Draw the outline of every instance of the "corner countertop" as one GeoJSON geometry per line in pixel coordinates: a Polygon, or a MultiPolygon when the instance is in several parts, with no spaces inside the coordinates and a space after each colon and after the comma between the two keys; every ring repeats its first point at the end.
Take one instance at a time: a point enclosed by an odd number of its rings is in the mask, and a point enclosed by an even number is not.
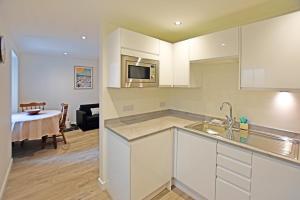
{"type": "Polygon", "coordinates": [[[172,116],[163,116],[161,117],[141,122],[127,125],[119,126],[115,127],[107,126],[105,127],[108,128],[119,135],[120,136],[130,142],[156,133],[165,130],[175,127],[179,128],[183,128],[188,125],[196,122],[194,121],[172,116]]]}
{"type": "Polygon", "coordinates": [[[177,128],[185,130],[190,132],[196,134],[234,145],[246,149],[256,152],[262,153],[272,157],[298,164],[300,165],[300,160],[294,159],[268,151],[245,144],[234,141],[229,139],[223,138],[217,135],[212,135],[204,132],[196,131],[184,127],[197,122],[202,121],[208,119],[202,115],[198,115],[182,112],[166,110],[167,111],[161,111],[132,116],[125,117],[114,119],[109,120],[105,120],[105,127],[121,137],[127,141],[127,142],[131,142],[151,135],[172,128],[177,128]]]}

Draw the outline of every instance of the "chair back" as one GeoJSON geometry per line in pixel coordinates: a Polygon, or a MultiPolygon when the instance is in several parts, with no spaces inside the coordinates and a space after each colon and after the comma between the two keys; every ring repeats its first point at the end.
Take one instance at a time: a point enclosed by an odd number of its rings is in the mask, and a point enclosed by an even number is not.
{"type": "Polygon", "coordinates": [[[45,108],[46,103],[44,102],[32,102],[30,103],[24,104],[20,104],[21,113],[22,112],[26,111],[24,110],[33,109],[39,109],[44,110],[45,108]]]}
{"type": "Polygon", "coordinates": [[[59,121],[59,127],[61,133],[66,127],[66,123],[68,108],[68,104],[62,103],[61,106],[61,117],[59,121]]]}

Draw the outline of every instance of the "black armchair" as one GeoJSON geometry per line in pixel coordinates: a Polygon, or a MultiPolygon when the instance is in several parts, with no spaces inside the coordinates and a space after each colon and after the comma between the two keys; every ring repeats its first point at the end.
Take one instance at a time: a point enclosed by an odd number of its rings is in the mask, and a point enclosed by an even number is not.
{"type": "Polygon", "coordinates": [[[76,119],[78,127],[84,131],[95,129],[99,128],[99,114],[96,114],[92,115],[91,108],[99,108],[99,104],[89,104],[85,105],[80,105],[79,111],[78,109],[76,112],[76,119]]]}

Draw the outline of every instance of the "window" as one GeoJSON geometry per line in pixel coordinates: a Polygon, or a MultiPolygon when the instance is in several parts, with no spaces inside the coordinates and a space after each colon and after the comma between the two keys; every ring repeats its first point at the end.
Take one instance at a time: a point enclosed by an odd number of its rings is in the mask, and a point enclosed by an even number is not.
{"type": "Polygon", "coordinates": [[[18,58],[15,52],[13,51],[11,51],[11,107],[12,113],[14,113],[18,112],[19,104],[19,67],[18,58]]]}

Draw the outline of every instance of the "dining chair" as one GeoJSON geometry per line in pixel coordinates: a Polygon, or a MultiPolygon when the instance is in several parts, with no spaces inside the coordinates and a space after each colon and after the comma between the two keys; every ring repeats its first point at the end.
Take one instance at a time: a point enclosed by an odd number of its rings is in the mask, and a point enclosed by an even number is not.
{"type": "Polygon", "coordinates": [[[25,110],[32,109],[39,109],[44,110],[45,108],[46,102],[30,102],[32,103],[20,104],[21,112],[24,112],[25,110]]]}
{"type": "Polygon", "coordinates": [[[68,104],[62,103],[61,106],[61,117],[59,121],[59,129],[60,135],[54,135],[53,138],[53,144],[55,149],[57,149],[57,137],[58,137],[62,136],[63,138],[64,143],[67,144],[67,141],[65,136],[64,131],[66,127],[66,123],[68,108],[68,104]]]}

